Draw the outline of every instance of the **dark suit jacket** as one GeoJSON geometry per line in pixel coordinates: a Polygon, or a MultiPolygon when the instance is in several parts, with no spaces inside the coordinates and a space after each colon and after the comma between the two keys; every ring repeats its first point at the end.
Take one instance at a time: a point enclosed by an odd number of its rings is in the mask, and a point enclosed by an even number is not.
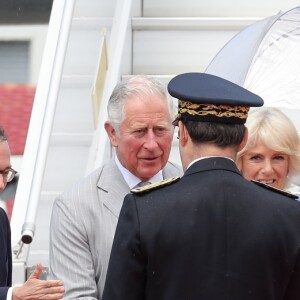
{"type": "Polygon", "coordinates": [[[218,300],[222,299],[235,300],[292,300],[300,299],[300,203],[277,192],[272,191],[244,179],[232,161],[228,159],[219,157],[200,160],[191,166],[179,181],[168,186],[141,195],[131,194],[126,196],[120,215],[112,250],[104,293],[103,300],[134,300],[138,299],[157,300],[218,300]]]}
{"type": "Polygon", "coordinates": [[[12,277],[12,264],[11,241],[11,235],[9,222],[6,214],[4,210],[0,207],[0,300],[6,300],[7,291],[12,282],[11,283],[12,277]]]}

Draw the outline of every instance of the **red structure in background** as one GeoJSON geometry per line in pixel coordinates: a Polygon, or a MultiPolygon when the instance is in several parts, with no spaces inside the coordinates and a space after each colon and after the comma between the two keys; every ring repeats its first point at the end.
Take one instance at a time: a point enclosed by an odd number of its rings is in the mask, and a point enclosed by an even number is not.
{"type": "MultiPolygon", "coordinates": [[[[32,109],[36,88],[35,86],[16,84],[0,84],[0,125],[4,128],[7,135],[12,155],[23,155],[25,146],[32,109]]],[[[5,190],[1,194],[1,200],[5,201],[7,214],[10,220],[12,211],[16,188],[17,186],[17,179],[9,183],[5,190]]]]}
{"type": "Polygon", "coordinates": [[[23,155],[30,119],[34,97],[36,89],[35,86],[24,85],[14,84],[4,84],[0,86],[0,124],[5,130],[8,136],[9,142],[10,147],[12,155],[23,155]]]}

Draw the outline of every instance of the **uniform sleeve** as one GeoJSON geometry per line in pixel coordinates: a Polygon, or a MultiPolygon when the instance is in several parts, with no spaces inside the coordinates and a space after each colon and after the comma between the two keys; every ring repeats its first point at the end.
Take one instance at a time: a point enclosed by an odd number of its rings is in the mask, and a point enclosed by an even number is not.
{"type": "Polygon", "coordinates": [[[145,273],[146,259],[141,249],[140,232],[140,227],[136,204],[134,196],[132,194],[128,194],[125,198],[120,214],[112,248],[103,296],[102,300],[132,300],[143,299],[146,279],[146,271],[145,273]]]}

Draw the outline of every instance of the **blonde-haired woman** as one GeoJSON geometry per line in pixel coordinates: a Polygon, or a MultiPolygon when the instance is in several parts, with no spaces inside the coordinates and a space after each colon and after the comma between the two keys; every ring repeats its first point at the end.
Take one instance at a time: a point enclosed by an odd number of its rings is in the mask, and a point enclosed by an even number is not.
{"type": "Polygon", "coordinates": [[[279,189],[287,190],[299,194],[299,187],[293,184],[293,178],[300,175],[300,139],[297,131],[291,120],[282,112],[276,108],[265,107],[254,110],[250,112],[246,123],[248,130],[248,140],[246,146],[238,154],[237,163],[243,175],[246,179],[259,181],[279,189]]]}

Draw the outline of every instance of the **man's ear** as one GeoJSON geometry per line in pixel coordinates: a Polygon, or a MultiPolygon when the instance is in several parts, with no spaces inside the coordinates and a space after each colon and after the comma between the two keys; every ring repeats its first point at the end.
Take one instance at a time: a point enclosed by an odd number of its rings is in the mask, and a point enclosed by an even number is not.
{"type": "Polygon", "coordinates": [[[106,121],[104,125],[106,131],[111,143],[114,147],[117,147],[118,143],[117,142],[116,131],[114,127],[113,127],[109,121],[106,121]]]}
{"type": "Polygon", "coordinates": [[[238,147],[238,152],[242,150],[246,145],[248,140],[248,129],[246,128],[243,139],[242,141],[238,147]]]}
{"type": "Polygon", "coordinates": [[[188,140],[189,135],[188,134],[187,130],[183,123],[180,121],[178,122],[179,132],[179,142],[181,146],[185,146],[188,140]]]}

